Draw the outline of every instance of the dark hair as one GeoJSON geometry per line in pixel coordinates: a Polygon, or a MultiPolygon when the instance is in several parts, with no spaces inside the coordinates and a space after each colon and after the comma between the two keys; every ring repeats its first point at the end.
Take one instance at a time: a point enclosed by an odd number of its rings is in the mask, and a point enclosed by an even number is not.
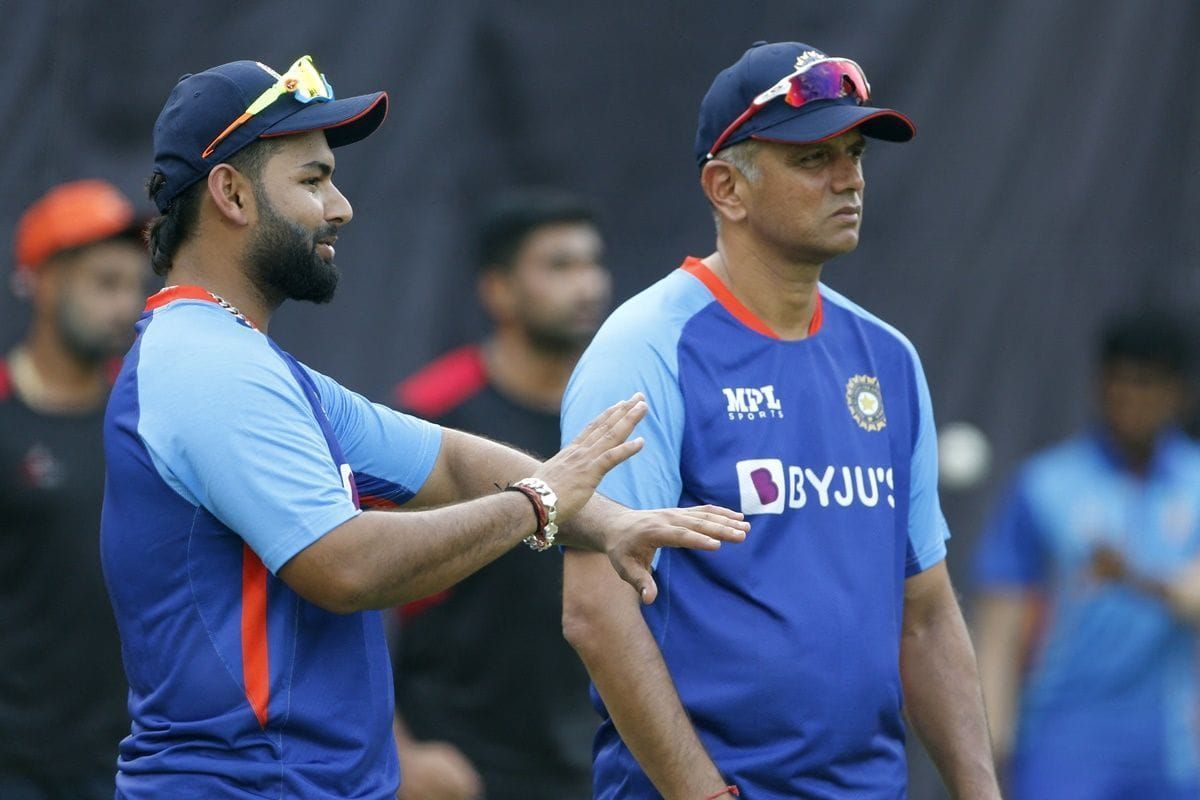
{"type": "Polygon", "coordinates": [[[564,191],[544,188],[526,188],[507,192],[494,200],[486,209],[480,225],[478,263],[481,269],[496,266],[509,267],[527,236],[535,230],[548,225],[562,223],[576,223],[597,224],[597,214],[589,202],[578,196],[564,191]]]}
{"type": "Polygon", "coordinates": [[[1101,338],[1100,361],[1103,366],[1118,361],[1129,361],[1157,366],[1176,377],[1189,378],[1193,368],[1193,332],[1176,316],[1159,311],[1149,310],[1117,316],[1106,324],[1101,338]]]}
{"type": "MultiPolygon", "coordinates": [[[[169,271],[178,248],[191,236],[197,224],[201,202],[207,183],[202,178],[171,200],[166,212],[152,220],[146,227],[144,238],[149,251],[152,267],[156,275],[165,276],[169,271]]],[[[271,139],[259,139],[235,153],[225,161],[257,184],[266,162],[279,146],[278,141],[271,139]]],[[[156,170],[147,181],[146,187],[149,198],[153,201],[166,182],[165,176],[156,170]]]]}

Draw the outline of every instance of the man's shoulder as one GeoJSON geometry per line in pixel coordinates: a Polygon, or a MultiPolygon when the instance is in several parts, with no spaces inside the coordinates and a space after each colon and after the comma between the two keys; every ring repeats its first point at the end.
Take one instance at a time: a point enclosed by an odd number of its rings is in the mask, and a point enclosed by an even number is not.
{"type": "Polygon", "coordinates": [[[1035,452],[1021,463],[1016,473],[1016,483],[1028,492],[1038,491],[1040,487],[1050,486],[1055,487],[1065,481],[1077,481],[1082,477],[1092,476],[1099,472],[1112,470],[1102,455],[1102,448],[1096,433],[1087,431],[1053,443],[1035,452]]]}
{"type": "Polygon", "coordinates": [[[142,401],[161,393],[172,402],[202,403],[214,398],[221,398],[224,404],[237,399],[236,391],[249,387],[276,392],[283,383],[298,387],[297,379],[282,354],[265,335],[249,327],[219,307],[209,304],[181,303],[155,311],[145,324],[136,347],[137,353],[133,366],[142,401]]]}
{"type": "Polygon", "coordinates": [[[901,349],[914,360],[918,358],[915,348],[907,336],[894,326],[822,283],[820,289],[824,315],[828,325],[830,318],[842,314],[868,332],[876,344],[893,345],[901,349]]]}
{"type": "Polygon", "coordinates": [[[481,348],[478,344],[468,344],[444,354],[399,383],[393,390],[393,399],[398,406],[426,418],[441,417],[480,392],[488,383],[487,371],[481,348]]]}
{"type": "Polygon", "coordinates": [[[156,350],[166,350],[174,354],[199,357],[228,358],[230,353],[220,351],[221,347],[236,346],[238,352],[270,351],[269,339],[214,303],[185,301],[176,302],[155,310],[144,320],[142,349],[151,341],[156,350]]]}
{"type": "Polygon", "coordinates": [[[676,269],[621,304],[607,319],[595,337],[593,345],[607,348],[650,347],[657,349],[661,347],[672,349],[679,339],[686,324],[699,312],[714,302],[712,296],[700,282],[682,269],[676,269]]]}

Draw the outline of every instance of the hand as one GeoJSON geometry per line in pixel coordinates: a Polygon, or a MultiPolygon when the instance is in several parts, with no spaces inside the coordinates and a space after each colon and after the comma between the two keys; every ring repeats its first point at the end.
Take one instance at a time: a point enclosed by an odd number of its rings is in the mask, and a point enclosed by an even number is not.
{"type": "Polygon", "coordinates": [[[1108,545],[1098,545],[1093,550],[1091,558],[1091,569],[1094,576],[1103,581],[1121,582],[1129,576],[1129,569],[1124,555],[1118,550],[1108,545]]]}
{"type": "Polygon", "coordinates": [[[679,547],[703,550],[717,550],[723,541],[742,542],[750,528],[742,514],[718,506],[706,505],[684,509],[664,509],[641,511],[627,509],[607,516],[612,521],[603,528],[605,551],[619,576],[637,589],[642,602],[649,605],[657,598],[657,587],[650,569],[656,550],[662,547],[679,547]]]}
{"type": "Polygon", "coordinates": [[[629,399],[613,405],[589,423],[571,443],[537,469],[533,475],[548,484],[557,496],[557,524],[561,524],[588,502],[601,480],[609,471],[639,451],[643,444],[642,438],[625,441],[648,409],[643,396],[638,393],[629,399]]]}
{"type": "Polygon", "coordinates": [[[409,741],[399,745],[398,749],[401,765],[401,786],[397,796],[398,800],[475,800],[483,796],[483,781],[467,758],[456,748],[447,742],[433,741],[409,741]]]}

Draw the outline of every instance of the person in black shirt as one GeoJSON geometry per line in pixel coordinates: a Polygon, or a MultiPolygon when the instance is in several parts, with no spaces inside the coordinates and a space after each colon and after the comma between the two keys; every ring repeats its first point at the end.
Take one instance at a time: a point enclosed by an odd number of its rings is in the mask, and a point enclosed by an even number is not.
{"type": "Polygon", "coordinates": [[[98,541],[104,477],[102,418],[115,358],[128,347],[145,294],[146,262],[133,207],[114,187],[99,181],[80,181],[58,186],[26,210],[17,227],[14,284],[31,305],[32,319],[23,340],[0,358],[0,798],[7,800],[111,800],[118,742],[129,730],[120,645],[101,572],[98,541]]]}
{"type": "MultiPolygon", "coordinates": [[[[597,719],[588,699],[588,674],[561,634],[561,558],[517,548],[442,594],[404,606],[394,652],[399,747],[405,780],[400,794],[405,800],[487,798],[491,800],[567,800],[590,798],[591,742],[597,719]]],[[[478,294],[495,328],[485,342],[452,350],[397,386],[397,405],[438,423],[503,441],[542,457],[558,452],[560,399],[576,361],[602,321],[610,302],[610,275],[602,264],[603,244],[593,213],[583,200],[557,191],[528,189],[508,194],[494,203],[482,224],[478,294]]]]}

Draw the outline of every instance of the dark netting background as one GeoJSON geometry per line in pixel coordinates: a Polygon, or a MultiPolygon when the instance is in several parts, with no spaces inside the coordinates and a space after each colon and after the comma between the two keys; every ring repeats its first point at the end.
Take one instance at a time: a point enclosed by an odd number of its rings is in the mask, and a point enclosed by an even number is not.
{"type": "MultiPolygon", "coordinates": [[[[272,325],[272,335],[298,357],[369,395],[382,399],[395,381],[441,350],[483,331],[472,290],[472,223],[479,205],[494,189],[533,182],[562,185],[595,196],[602,208],[618,298],[623,299],[677,265],[685,254],[707,255],[714,236],[691,156],[697,105],[713,76],[756,39],[797,39],[860,61],[873,83],[876,101],[910,113],[920,131],[909,145],[877,144],[868,157],[865,226],[860,249],[826,268],[826,281],[906,332],[922,353],[940,423],[964,419],[982,427],[994,446],[995,469],[982,487],[943,496],[952,527],[951,567],[961,588],[970,593],[965,564],[984,509],[1015,460],[1086,421],[1090,412],[1091,357],[1097,325],[1110,310],[1147,302],[1194,310],[1200,290],[1200,96],[1200,5],[1191,0],[993,0],[868,2],[728,1],[566,3],[553,0],[296,3],[237,2],[173,3],[0,0],[3,144],[0,148],[0,253],[11,253],[11,229],[24,204],[56,181],[103,176],[144,200],[152,121],[179,74],[246,57],[281,67],[310,52],[342,97],[384,87],[391,95],[390,117],[374,138],[338,152],[338,183],[355,205],[355,219],[337,242],[343,287],[330,307],[287,305],[272,325]]],[[[27,320],[25,308],[6,291],[0,298],[0,344],[9,345],[27,320]]],[[[913,797],[936,797],[921,775],[913,797]]]]}

